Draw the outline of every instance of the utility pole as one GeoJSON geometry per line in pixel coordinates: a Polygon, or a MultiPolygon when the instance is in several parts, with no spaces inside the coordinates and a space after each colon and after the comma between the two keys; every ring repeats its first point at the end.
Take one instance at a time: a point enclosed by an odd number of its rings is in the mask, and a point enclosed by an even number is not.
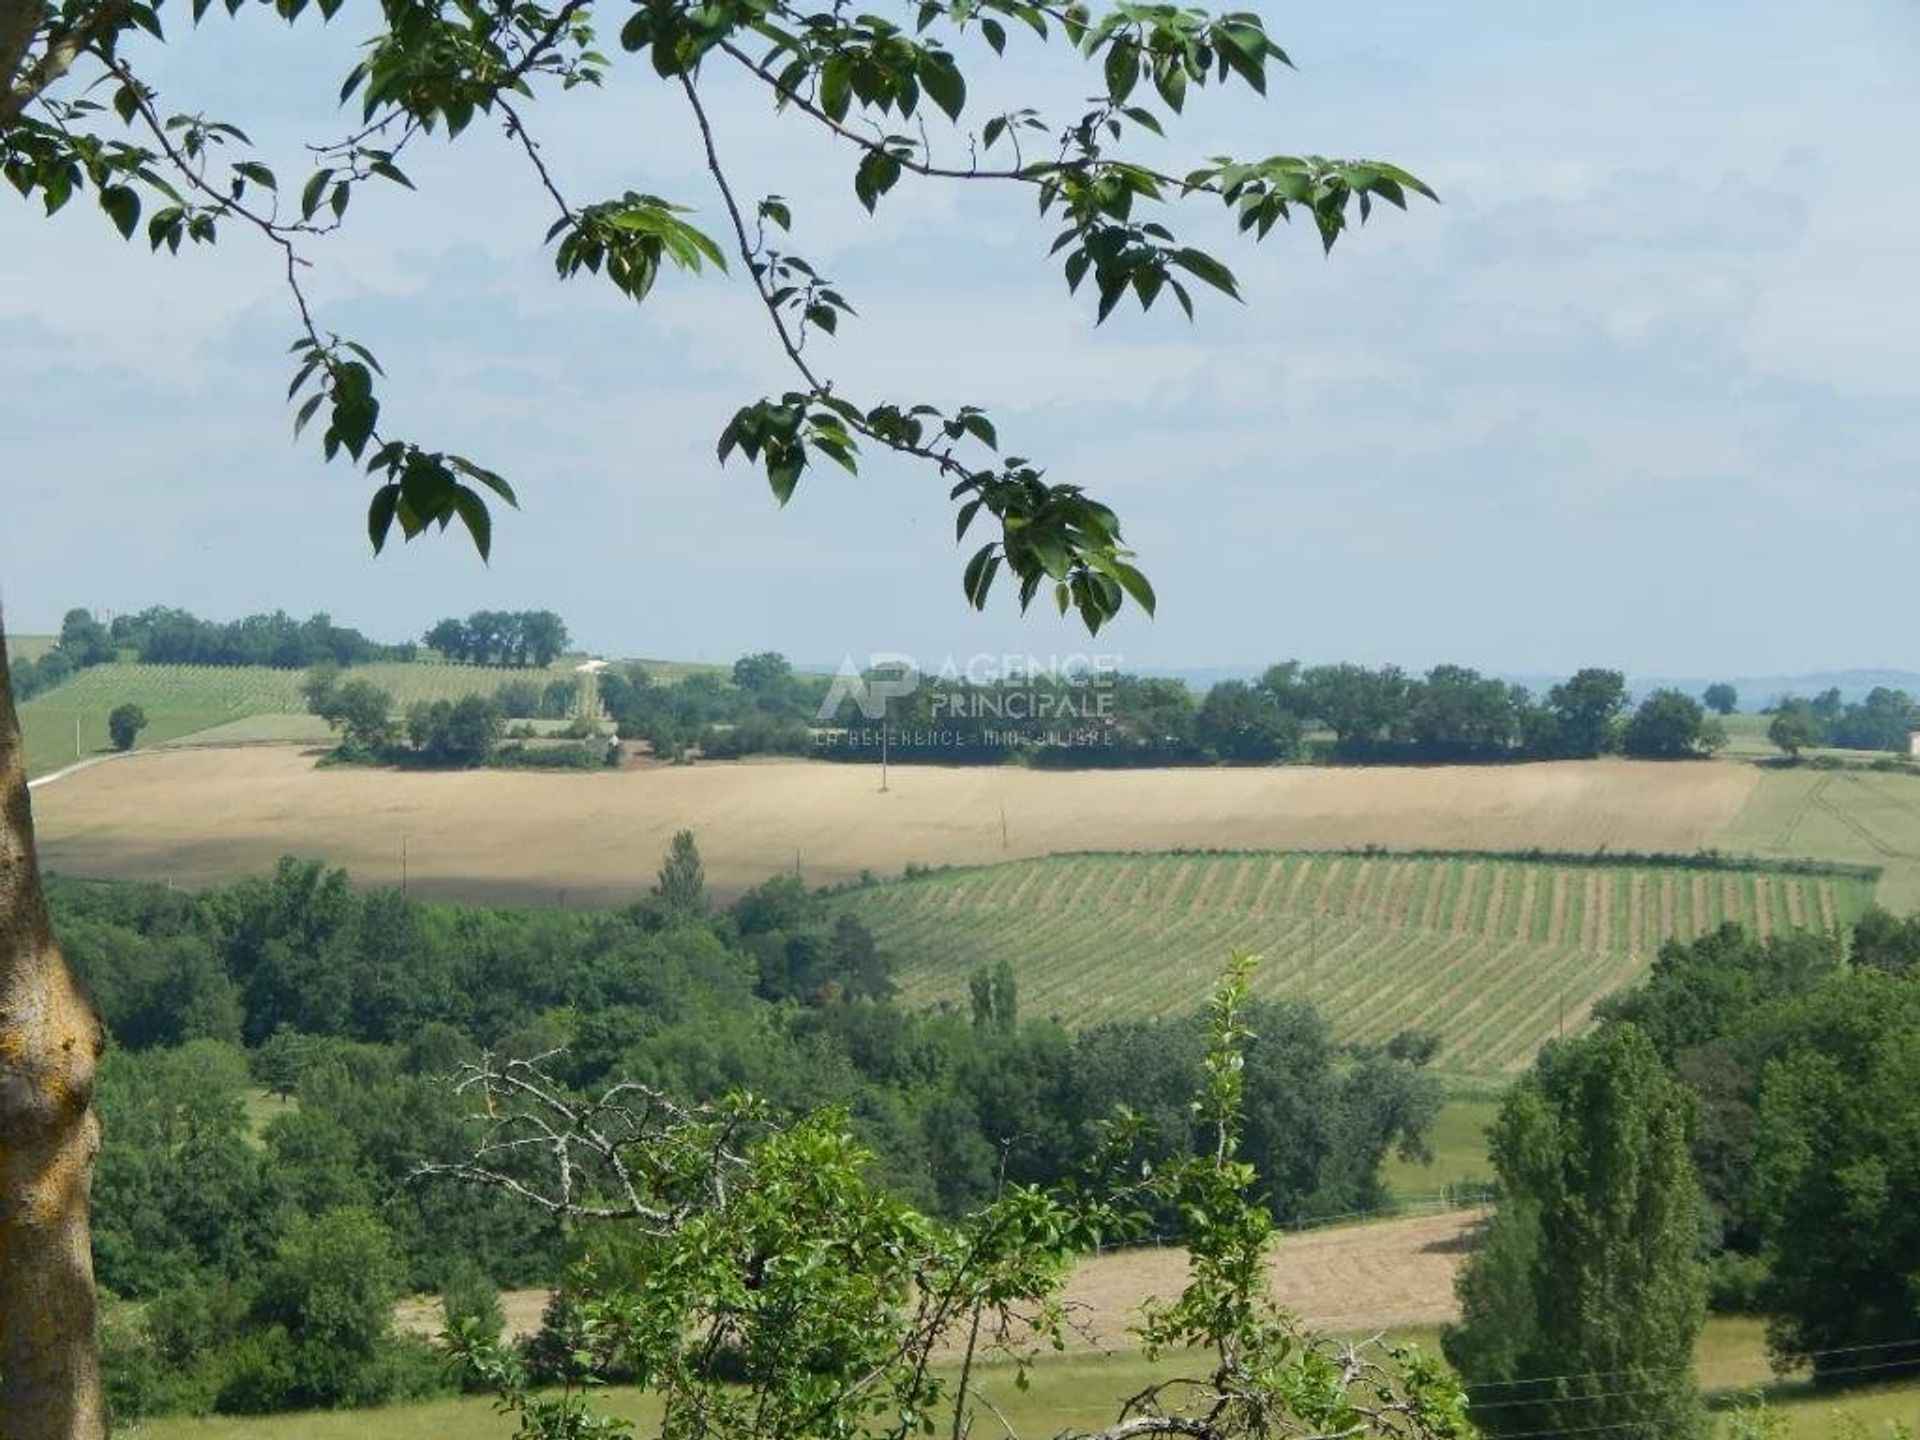
{"type": "Polygon", "coordinates": [[[883,715],[882,728],[881,751],[881,779],[879,789],[881,793],[887,793],[889,788],[888,781],[888,724],[886,719],[883,715]]]}
{"type": "Polygon", "coordinates": [[[1002,845],[1003,851],[1009,849],[1008,825],[1004,797],[1000,798],[1000,816],[1002,835],[1002,845]]]}
{"type": "Polygon", "coordinates": [[[403,833],[401,845],[401,889],[404,896],[408,890],[408,843],[407,836],[403,833]]]}
{"type": "Polygon", "coordinates": [[[76,761],[82,757],[81,724],[81,714],[76,711],[74,719],[74,753],[76,761]]]}

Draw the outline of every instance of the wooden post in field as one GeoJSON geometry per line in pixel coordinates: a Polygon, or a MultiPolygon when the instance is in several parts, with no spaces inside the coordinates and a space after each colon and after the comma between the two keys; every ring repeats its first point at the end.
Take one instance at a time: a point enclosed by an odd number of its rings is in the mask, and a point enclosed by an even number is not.
{"type": "Polygon", "coordinates": [[[883,716],[882,727],[881,760],[881,777],[879,789],[881,793],[885,793],[889,790],[888,781],[888,720],[883,716]]]}

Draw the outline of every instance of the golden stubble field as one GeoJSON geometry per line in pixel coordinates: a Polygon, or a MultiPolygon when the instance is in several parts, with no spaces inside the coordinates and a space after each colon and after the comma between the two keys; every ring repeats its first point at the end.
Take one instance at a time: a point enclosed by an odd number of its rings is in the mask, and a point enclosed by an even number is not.
{"type": "MultiPolygon", "coordinates": [[[[1341,1334],[1435,1326],[1458,1318],[1454,1279],[1487,1212],[1462,1210],[1286,1235],[1274,1247],[1267,1262],[1274,1298],[1311,1329],[1341,1334]]],[[[1071,1320],[1070,1350],[1124,1350],[1135,1344],[1131,1332],[1146,1298],[1172,1299],[1188,1281],[1188,1257],[1184,1248],[1148,1246],[1110,1253],[1081,1262],[1070,1275],[1063,1294],[1071,1320]]],[[[532,1335],[538,1328],[549,1291],[530,1289],[502,1293],[508,1336],[532,1335]]],[[[423,1297],[403,1303],[398,1317],[402,1325],[420,1334],[436,1334],[444,1322],[437,1301],[423,1297]]]]}
{"type": "Polygon", "coordinates": [[[1080,772],[895,766],[884,794],[875,767],[799,761],[714,763],[585,774],[490,771],[428,773],[316,767],[314,753],[290,747],[145,752],[59,780],[33,796],[44,866],[67,876],[161,879],[194,886],[269,867],[282,854],[308,855],[347,867],[362,883],[399,883],[404,849],[409,889],[426,898],[581,905],[625,902],[648,888],[670,835],[685,827],[697,832],[711,886],[724,897],[795,865],[812,884],[897,873],[907,864],[977,864],[1077,850],[1417,848],[1690,851],[1709,845],[1744,807],[1762,772],[1742,764],[1669,765],[1615,760],[1501,767],[1200,769],[1080,772]]]}

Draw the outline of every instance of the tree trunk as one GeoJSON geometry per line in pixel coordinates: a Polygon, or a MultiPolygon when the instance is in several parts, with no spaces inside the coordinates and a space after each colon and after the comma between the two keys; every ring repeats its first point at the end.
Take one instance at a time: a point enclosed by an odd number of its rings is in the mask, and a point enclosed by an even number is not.
{"type": "Polygon", "coordinates": [[[89,1194],[99,1130],[91,1105],[96,1064],[104,1036],[92,1002],[69,970],[56,946],[35,855],[24,755],[0,624],[0,1435],[9,1440],[98,1440],[107,1433],[96,1334],[96,1305],[89,1234],[89,1194]]]}

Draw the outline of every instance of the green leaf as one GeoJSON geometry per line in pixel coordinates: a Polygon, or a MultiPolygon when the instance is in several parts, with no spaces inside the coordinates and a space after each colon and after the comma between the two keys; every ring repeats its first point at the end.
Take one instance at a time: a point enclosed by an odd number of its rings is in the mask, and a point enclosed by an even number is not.
{"type": "Polygon", "coordinates": [[[1125,562],[1115,560],[1111,567],[1113,575],[1125,590],[1148,615],[1154,615],[1156,607],[1156,596],[1146,576],[1135,567],[1125,562]]]}
{"type": "Polygon", "coordinates": [[[851,102],[851,83],[852,61],[844,54],[835,54],[822,66],[820,82],[820,105],[824,112],[836,122],[844,120],[851,102]]]}
{"type": "Polygon", "coordinates": [[[985,502],[977,498],[968,502],[959,509],[956,518],[956,543],[964,538],[974,519],[985,502]]]}
{"type": "Polygon", "coordinates": [[[1168,106],[1177,113],[1182,110],[1187,86],[1187,74],[1180,60],[1170,57],[1155,68],[1155,84],[1159,94],[1168,106]]]}
{"type": "Polygon", "coordinates": [[[771,450],[768,454],[766,465],[770,485],[778,503],[783,506],[788,503],[796,488],[805,464],[804,451],[797,445],[783,447],[777,457],[771,450]]]}
{"type": "Polygon", "coordinates": [[[867,151],[856,171],[855,180],[856,196],[870,213],[874,212],[879,197],[891,189],[898,180],[901,172],[900,161],[882,151],[867,151]]]}
{"type": "Polygon", "coordinates": [[[957,121],[964,107],[966,94],[964,78],[952,59],[929,52],[922,55],[919,67],[919,78],[926,93],[951,120],[957,121]]]}
{"type": "Polygon", "coordinates": [[[1125,37],[1116,39],[1109,45],[1104,64],[1104,76],[1110,98],[1117,104],[1124,102],[1138,80],[1139,70],[1139,49],[1134,41],[1125,37]]]}
{"type": "Polygon", "coordinates": [[[977,610],[984,608],[993,582],[1001,563],[994,544],[989,543],[976,552],[963,571],[963,590],[969,604],[977,610]]]}
{"type": "Polygon", "coordinates": [[[1205,252],[1187,246],[1168,253],[1168,261],[1233,298],[1240,299],[1235,278],[1226,266],[1205,252]]]}
{"type": "Polygon", "coordinates": [[[374,551],[377,555],[382,551],[394,520],[400,493],[398,484],[388,484],[378,488],[373,495],[368,512],[368,534],[374,551]]]}
{"type": "Polygon", "coordinates": [[[321,169],[314,173],[303,188],[301,198],[301,211],[303,219],[310,220],[320,207],[324,194],[333,172],[328,169],[321,169]]]}
{"type": "Polygon", "coordinates": [[[100,191],[99,202],[123,237],[130,238],[138,224],[141,206],[138,196],[132,189],[121,185],[110,185],[100,191]]]}
{"type": "Polygon", "coordinates": [[[483,562],[490,560],[491,536],[491,516],[484,499],[476,492],[464,486],[455,486],[451,497],[454,510],[465,525],[483,562]]]}

